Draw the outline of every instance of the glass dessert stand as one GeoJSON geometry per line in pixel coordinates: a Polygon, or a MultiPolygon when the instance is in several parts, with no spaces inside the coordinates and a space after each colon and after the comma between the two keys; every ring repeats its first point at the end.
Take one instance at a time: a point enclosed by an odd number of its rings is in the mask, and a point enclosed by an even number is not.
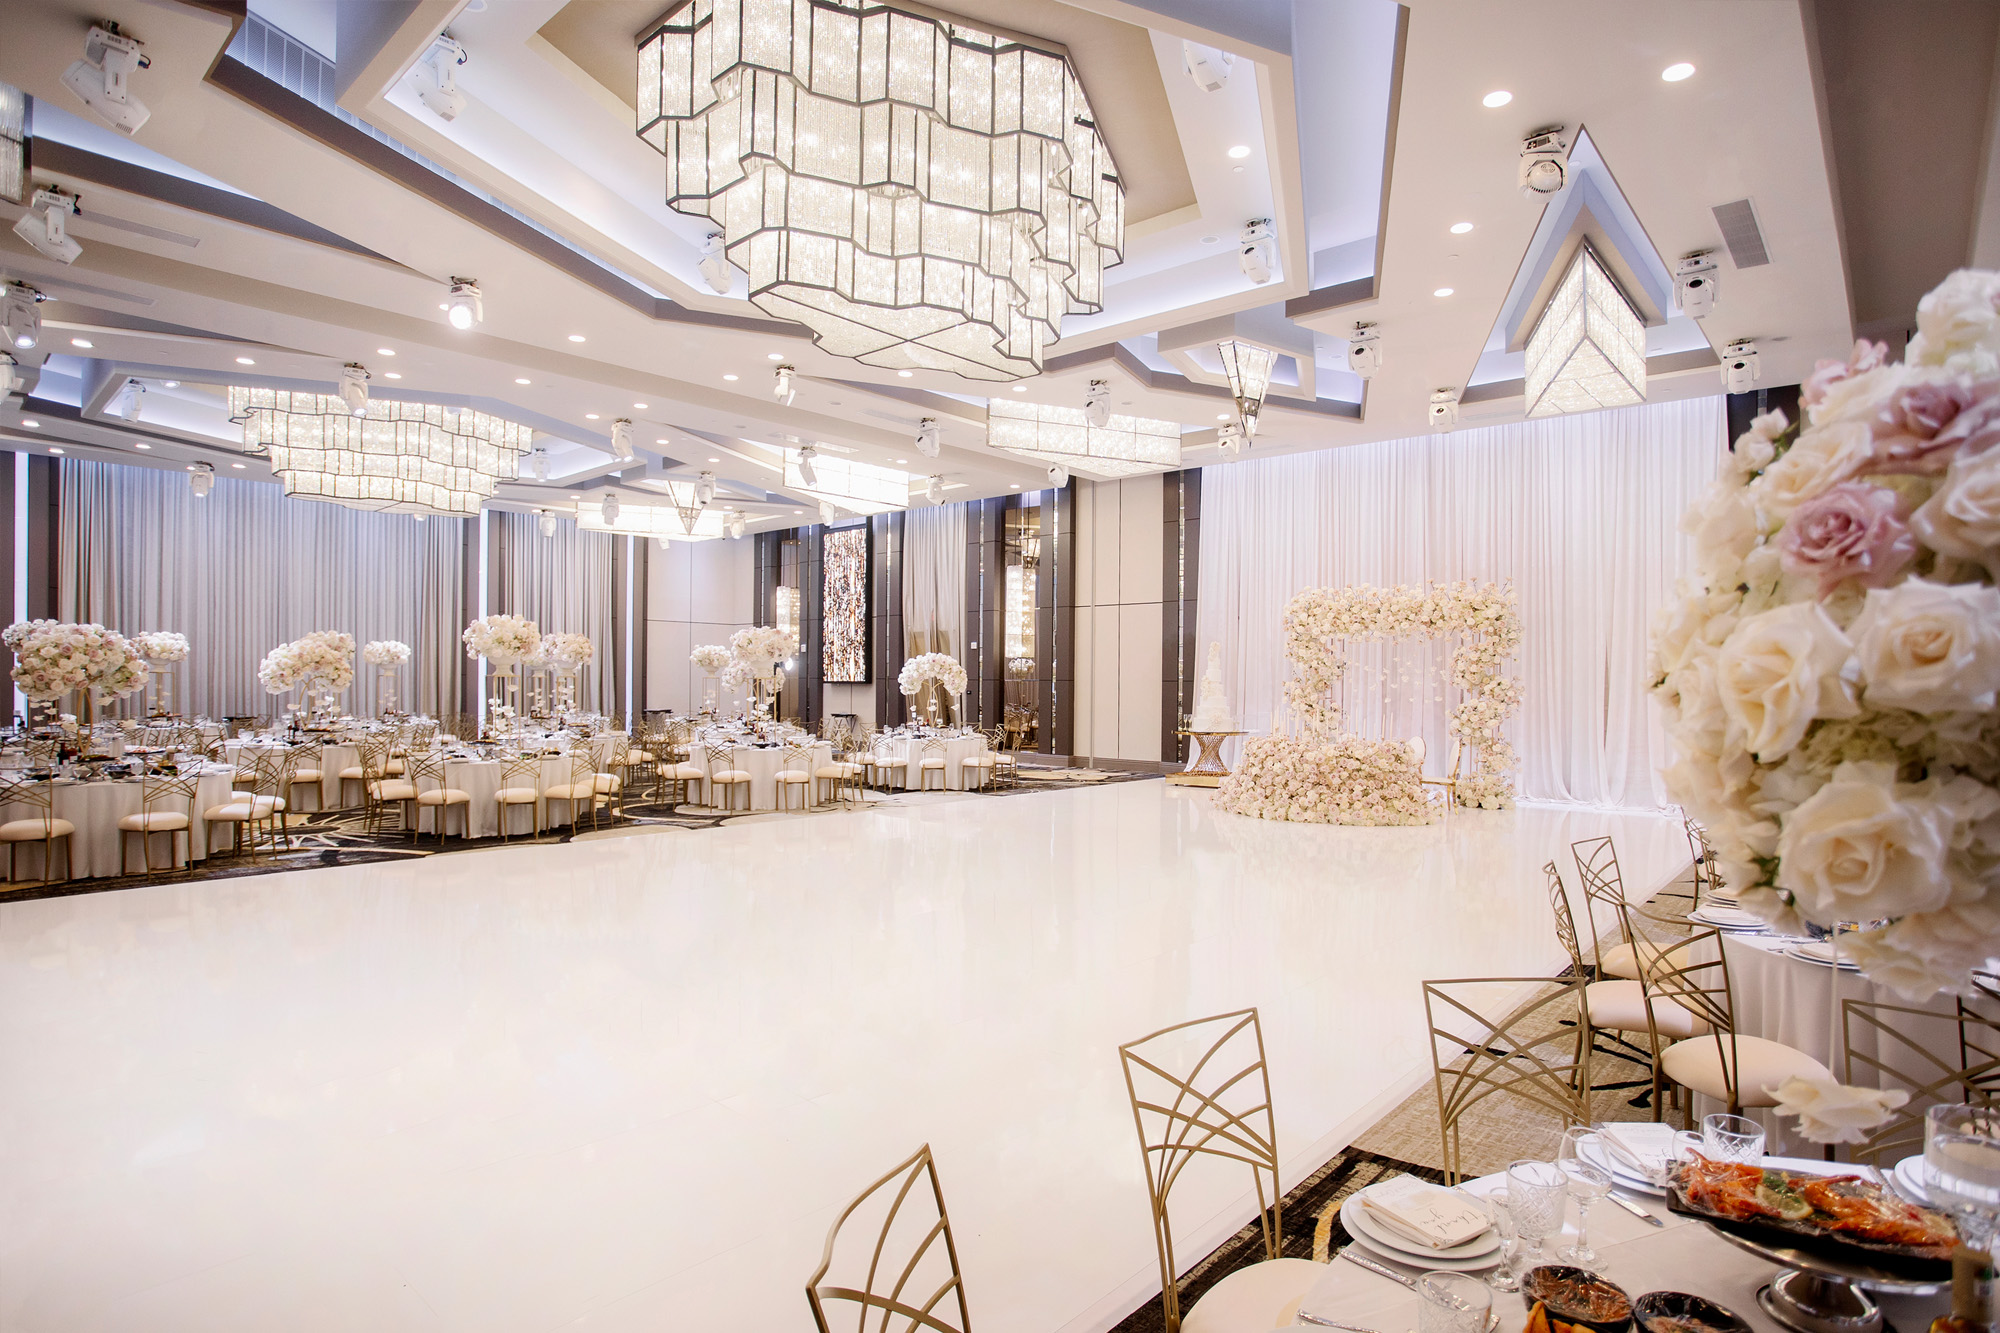
{"type": "Polygon", "coordinates": [[[1219,754],[1221,745],[1229,738],[1248,734],[1242,731],[1200,731],[1182,728],[1175,734],[1194,739],[1198,747],[1198,753],[1181,772],[1168,774],[1165,780],[1170,784],[1214,788],[1231,772],[1219,754]]]}

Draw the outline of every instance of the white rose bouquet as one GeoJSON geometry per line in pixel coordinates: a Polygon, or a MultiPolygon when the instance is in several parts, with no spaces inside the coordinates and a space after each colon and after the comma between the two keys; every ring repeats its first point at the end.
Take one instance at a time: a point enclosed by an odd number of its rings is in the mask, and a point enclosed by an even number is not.
{"type": "Polygon", "coordinates": [[[724,688],[734,691],[745,690],[752,684],[753,672],[750,665],[742,661],[732,660],[721,670],[720,683],[724,688]]]}
{"type": "Polygon", "coordinates": [[[2000,274],[1959,271],[1923,299],[1905,363],[1889,362],[1883,347],[1860,342],[1846,362],[1822,361],[1802,388],[1803,423],[1767,413],[1736,441],[1720,477],[1682,522],[1694,539],[1697,577],[1654,628],[1652,692],[1662,705],[1677,757],[1664,776],[1673,795],[1705,828],[1742,906],[1779,927],[1856,925],[1838,944],[1871,977],[1913,997],[1969,988],[1971,972],[2000,948],[2000,589],[2000,274]]]}
{"type": "Polygon", "coordinates": [[[126,695],[144,686],[148,676],[147,668],[127,638],[94,623],[74,624],[46,620],[18,623],[7,630],[3,639],[14,649],[18,660],[11,677],[27,698],[51,699],[73,690],[90,688],[111,696],[126,695]]]}
{"type": "Polygon", "coordinates": [[[178,662],[187,659],[191,650],[189,642],[185,635],[176,632],[160,631],[147,631],[134,636],[131,642],[139,654],[149,662],[168,663],[178,662]]]}
{"type": "Polygon", "coordinates": [[[484,658],[496,664],[507,664],[533,656],[538,649],[542,636],[536,623],[522,616],[496,614],[473,620],[461,635],[469,658],[484,658]]]}
{"type": "Polygon", "coordinates": [[[1420,825],[1432,822],[1432,809],[1423,792],[1419,767],[1406,743],[1341,734],[1325,742],[1288,736],[1263,737],[1247,746],[1236,770],[1218,783],[1215,806],[1228,812],[1275,820],[1373,826],[1420,825]]]}
{"type": "Polygon", "coordinates": [[[558,670],[574,671],[594,656],[594,643],[588,636],[576,633],[550,633],[542,637],[535,655],[537,659],[558,670]]]}
{"type": "Polygon", "coordinates": [[[381,641],[369,641],[362,649],[363,661],[378,667],[393,667],[407,663],[413,657],[410,646],[400,641],[391,640],[381,641]]]}
{"type": "Polygon", "coordinates": [[[258,676],[268,693],[283,693],[303,685],[318,689],[336,692],[349,688],[353,681],[355,642],[351,635],[337,631],[314,631],[270,651],[259,665],[258,676]]]}
{"type": "Polygon", "coordinates": [[[754,674],[765,675],[770,673],[776,662],[790,657],[798,651],[798,641],[795,634],[780,626],[751,627],[736,631],[730,638],[730,652],[735,659],[753,668],[754,674]]]}
{"type": "Polygon", "coordinates": [[[968,675],[963,665],[948,654],[929,652],[907,659],[899,674],[899,689],[904,696],[915,696],[926,682],[937,682],[948,696],[956,697],[964,693],[968,684],[968,675]]]}
{"type": "Polygon", "coordinates": [[[722,670],[731,661],[730,650],[722,645],[710,644],[696,646],[690,655],[690,662],[706,673],[713,674],[722,670]]]}

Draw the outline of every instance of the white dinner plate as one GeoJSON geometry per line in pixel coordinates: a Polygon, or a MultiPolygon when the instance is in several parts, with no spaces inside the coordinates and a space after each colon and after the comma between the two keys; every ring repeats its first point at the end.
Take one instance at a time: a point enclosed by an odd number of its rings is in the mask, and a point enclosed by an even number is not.
{"type": "Polygon", "coordinates": [[[1929,1206],[1930,1200],[1923,1178],[1924,1159],[1922,1153],[1906,1158],[1895,1164],[1890,1173],[1893,1188],[1910,1201],[1929,1206]]]}
{"type": "MultiPolygon", "coordinates": [[[[1785,951],[1791,957],[1823,967],[1836,967],[1834,950],[1830,942],[1821,940],[1809,940],[1788,945],[1785,951]]],[[[1842,971],[1858,971],[1858,965],[1849,957],[1841,956],[1836,964],[1842,971]]]]}
{"type": "MultiPolygon", "coordinates": [[[[1357,1201],[1357,1211],[1363,1228],[1377,1241],[1419,1257],[1478,1258],[1495,1253],[1500,1243],[1498,1233],[1489,1227],[1471,1240],[1439,1250],[1433,1250],[1398,1235],[1385,1223],[1357,1201]]],[[[1359,1202],[1372,1186],[1356,1192],[1354,1198],[1359,1202]]]]}
{"type": "Polygon", "coordinates": [[[1595,1143],[1586,1141],[1580,1149],[1586,1160],[1608,1170],[1612,1175],[1615,1186],[1630,1192],[1661,1198],[1666,1197],[1664,1188],[1637,1174],[1616,1157],[1595,1143]]]}
{"type": "Polygon", "coordinates": [[[1762,931],[1767,928],[1765,922],[1752,914],[1737,908],[1714,904],[1703,906],[1688,914],[1687,919],[1703,924],[1715,926],[1727,930],[1762,931]]]}
{"type": "Polygon", "coordinates": [[[1367,1216],[1357,1196],[1351,1196],[1342,1203],[1340,1215],[1343,1224],[1351,1237],[1366,1249],[1393,1262],[1410,1267],[1465,1271],[1473,1271],[1491,1267],[1499,1261],[1500,1247],[1497,1235],[1490,1231],[1474,1241],[1448,1251],[1420,1251],[1413,1243],[1401,1241],[1367,1216]],[[1473,1250],[1470,1254],[1457,1252],[1473,1250]]]}

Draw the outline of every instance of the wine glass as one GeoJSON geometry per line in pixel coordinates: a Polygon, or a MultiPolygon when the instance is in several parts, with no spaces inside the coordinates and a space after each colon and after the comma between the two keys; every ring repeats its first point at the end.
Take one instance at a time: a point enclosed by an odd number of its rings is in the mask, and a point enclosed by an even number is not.
{"type": "Polygon", "coordinates": [[[1550,1235],[1560,1234],[1568,1181],[1566,1174],[1553,1162],[1525,1159],[1512,1162],[1507,1170],[1510,1211],[1517,1234],[1527,1247],[1528,1268],[1542,1262],[1545,1256],[1545,1242],[1550,1235]]]}
{"type": "Polygon", "coordinates": [[[1765,1153],[1766,1133],[1762,1125],[1747,1117],[1718,1113],[1705,1116],[1702,1122],[1702,1137],[1706,1155],[1714,1160],[1760,1166],[1765,1153]]]}
{"type": "Polygon", "coordinates": [[[1605,1151],[1598,1128],[1587,1126],[1573,1126],[1566,1129],[1561,1146],[1558,1164],[1567,1181],[1568,1191],[1577,1198],[1579,1222],[1576,1244],[1559,1249],[1559,1256],[1579,1267],[1592,1268],[1598,1258],[1589,1243],[1589,1212],[1595,1202],[1609,1193],[1613,1185],[1612,1173],[1602,1163],[1605,1151]]]}
{"type": "Polygon", "coordinates": [[[1487,1281],[1497,1291],[1511,1293],[1519,1290],[1522,1244],[1515,1227],[1509,1190],[1503,1187],[1487,1192],[1483,1199],[1500,1242],[1500,1262],[1487,1281]]]}

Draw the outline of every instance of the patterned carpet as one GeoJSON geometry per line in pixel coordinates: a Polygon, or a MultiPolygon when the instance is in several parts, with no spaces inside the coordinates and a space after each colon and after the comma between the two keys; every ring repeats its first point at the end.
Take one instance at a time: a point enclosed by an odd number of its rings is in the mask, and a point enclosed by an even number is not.
{"type": "MultiPolygon", "coordinates": [[[[407,832],[397,829],[392,814],[390,832],[367,831],[361,810],[324,811],[288,815],[289,848],[262,849],[256,858],[223,854],[197,864],[193,871],[149,877],[142,874],[55,882],[24,881],[16,887],[0,883],[0,903],[105,892],[141,886],[167,879],[226,879],[329,866],[366,864],[537,842],[531,837],[465,839],[451,836],[442,845],[430,834],[413,842],[407,832]]],[[[1041,792],[1147,779],[1154,775],[1037,767],[1024,770],[1022,783],[975,792],[868,792],[865,807],[815,807],[804,812],[740,811],[729,813],[699,805],[672,806],[634,797],[625,804],[624,818],[614,821],[603,812],[595,829],[587,818],[580,833],[567,826],[542,832],[540,843],[565,843],[576,839],[631,835],[658,828],[709,829],[744,819],[801,818],[837,818],[854,810],[926,803],[1003,798],[1033,791],[1041,792]]],[[[139,853],[135,843],[131,853],[135,864],[139,853]]],[[[165,857],[157,843],[155,856],[165,857]]]]}

